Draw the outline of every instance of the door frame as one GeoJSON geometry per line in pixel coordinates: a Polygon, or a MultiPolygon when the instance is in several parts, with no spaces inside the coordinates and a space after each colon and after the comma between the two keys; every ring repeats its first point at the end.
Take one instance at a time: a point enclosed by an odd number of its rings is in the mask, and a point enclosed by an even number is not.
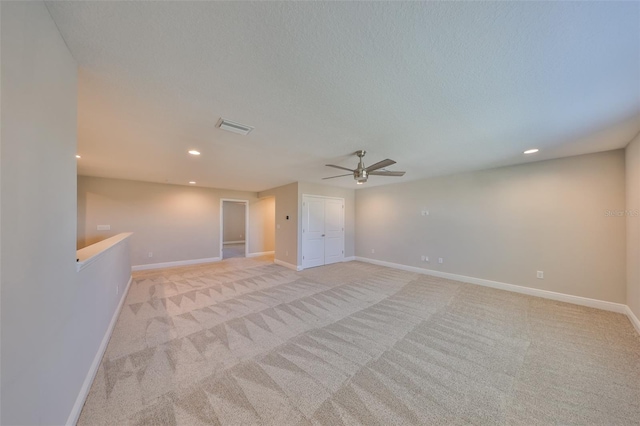
{"type": "Polygon", "coordinates": [[[299,241],[300,245],[300,264],[301,270],[304,270],[303,255],[304,257],[304,239],[305,239],[303,230],[304,224],[304,219],[303,214],[304,207],[305,197],[311,197],[327,199],[340,200],[343,206],[342,213],[343,232],[342,245],[342,260],[343,262],[345,257],[346,233],[345,227],[346,209],[346,203],[344,198],[311,194],[303,193],[300,202],[300,214],[299,229],[300,237],[299,241]]]}
{"type": "Polygon", "coordinates": [[[245,239],[245,258],[248,257],[249,251],[249,232],[248,234],[249,226],[249,200],[238,199],[224,198],[220,198],[220,236],[219,241],[220,259],[223,260],[223,248],[224,226],[224,209],[223,211],[224,202],[230,202],[241,203],[245,204],[245,231],[244,235],[245,239]]]}

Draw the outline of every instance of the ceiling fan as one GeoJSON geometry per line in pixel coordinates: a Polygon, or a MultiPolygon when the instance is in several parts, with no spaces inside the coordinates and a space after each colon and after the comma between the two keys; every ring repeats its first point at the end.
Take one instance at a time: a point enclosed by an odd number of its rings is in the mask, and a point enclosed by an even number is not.
{"type": "Polygon", "coordinates": [[[388,159],[383,160],[368,167],[364,167],[363,158],[367,152],[364,150],[360,150],[353,153],[359,157],[359,162],[357,168],[352,170],[344,167],[330,164],[325,165],[327,166],[348,171],[351,173],[341,175],[323,178],[323,180],[353,175],[358,184],[362,184],[367,181],[369,175],[390,176],[400,177],[404,175],[405,171],[395,171],[379,170],[396,163],[395,161],[388,159]]]}

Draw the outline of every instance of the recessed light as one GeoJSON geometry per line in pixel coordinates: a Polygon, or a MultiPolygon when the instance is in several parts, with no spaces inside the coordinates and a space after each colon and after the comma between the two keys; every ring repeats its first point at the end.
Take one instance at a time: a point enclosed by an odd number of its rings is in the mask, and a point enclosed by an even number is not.
{"type": "Polygon", "coordinates": [[[531,149],[524,151],[524,154],[533,154],[539,152],[539,149],[535,148],[537,149],[531,149]]]}
{"type": "Polygon", "coordinates": [[[188,153],[195,156],[199,156],[201,153],[199,151],[195,150],[189,150],[188,153]]]}
{"type": "Polygon", "coordinates": [[[190,181],[189,184],[193,184],[192,185],[197,183],[194,181],[190,181]]]}
{"type": "Polygon", "coordinates": [[[82,158],[81,157],[81,156],[76,154],[75,158],[76,157],[78,159],[82,158]]]}

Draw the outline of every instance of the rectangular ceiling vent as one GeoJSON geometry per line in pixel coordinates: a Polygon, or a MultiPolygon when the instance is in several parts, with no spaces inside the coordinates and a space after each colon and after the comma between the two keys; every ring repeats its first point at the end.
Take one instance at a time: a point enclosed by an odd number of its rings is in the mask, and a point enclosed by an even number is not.
{"type": "Polygon", "coordinates": [[[254,128],[250,126],[245,125],[235,122],[222,118],[220,118],[216,126],[221,129],[229,131],[240,134],[245,135],[249,134],[254,128]]]}

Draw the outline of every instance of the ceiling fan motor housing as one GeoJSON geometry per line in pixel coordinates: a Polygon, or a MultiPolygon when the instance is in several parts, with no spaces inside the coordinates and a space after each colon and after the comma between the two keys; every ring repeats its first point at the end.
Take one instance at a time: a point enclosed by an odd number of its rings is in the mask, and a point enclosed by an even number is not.
{"type": "Polygon", "coordinates": [[[354,179],[359,182],[366,182],[368,178],[368,173],[366,170],[358,168],[354,172],[354,179]]]}

